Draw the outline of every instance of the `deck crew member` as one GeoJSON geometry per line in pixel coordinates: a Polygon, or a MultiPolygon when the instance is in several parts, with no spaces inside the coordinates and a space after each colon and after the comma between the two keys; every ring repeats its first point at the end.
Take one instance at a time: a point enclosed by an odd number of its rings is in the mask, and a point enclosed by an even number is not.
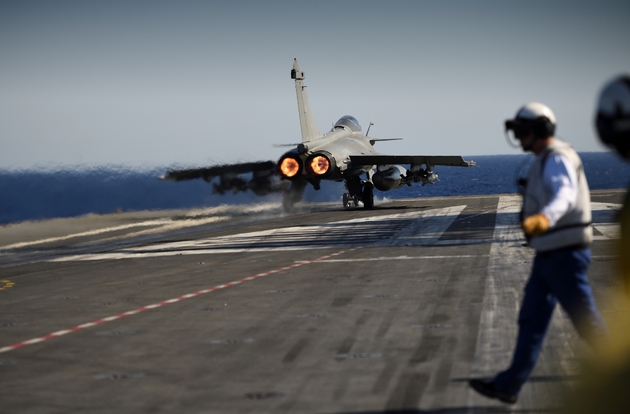
{"type": "Polygon", "coordinates": [[[515,403],[521,389],[535,366],[555,306],[558,301],[570,317],[579,334],[591,344],[597,344],[601,338],[607,337],[606,326],[596,306],[587,277],[587,271],[591,258],[590,246],[592,239],[590,193],[580,157],[569,144],[554,138],[556,119],[550,108],[540,103],[529,103],[518,110],[515,118],[505,122],[506,132],[513,133],[524,151],[534,153],[536,157],[529,171],[523,197],[521,224],[529,244],[536,252],[530,276],[525,288],[523,301],[518,319],[519,332],[511,366],[489,381],[478,379],[470,379],[470,386],[485,397],[496,398],[505,403],[515,403]]]}

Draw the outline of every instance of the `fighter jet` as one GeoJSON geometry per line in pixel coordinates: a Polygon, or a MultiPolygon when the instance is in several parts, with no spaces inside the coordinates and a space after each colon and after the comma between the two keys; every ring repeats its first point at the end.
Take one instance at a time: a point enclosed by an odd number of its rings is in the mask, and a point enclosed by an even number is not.
{"type": "Polygon", "coordinates": [[[302,142],[297,144],[290,144],[293,148],[282,155],[277,162],[267,161],[222,165],[205,168],[178,170],[170,170],[160,179],[177,181],[201,178],[211,183],[218,176],[219,182],[213,184],[213,192],[223,194],[227,191],[237,192],[250,190],[260,196],[275,192],[282,192],[284,211],[293,211],[295,203],[300,201],[307,185],[311,184],[318,191],[322,180],[344,181],[346,190],[342,199],[344,208],[362,205],[367,209],[374,208],[374,189],[385,192],[415,183],[432,184],[438,180],[438,174],[433,169],[436,165],[469,167],[475,165],[474,161],[466,161],[460,156],[390,155],[381,154],[374,147],[375,142],[395,140],[400,138],[389,138],[381,139],[368,137],[369,129],[364,135],[358,120],[349,114],[340,118],[327,133],[320,133],[315,123],[304,84],[305,75],[295,58],[290,78],[295,81],[302,142]],[[251,178],[242,178],[241,174],[251,174],[251,178]]]}

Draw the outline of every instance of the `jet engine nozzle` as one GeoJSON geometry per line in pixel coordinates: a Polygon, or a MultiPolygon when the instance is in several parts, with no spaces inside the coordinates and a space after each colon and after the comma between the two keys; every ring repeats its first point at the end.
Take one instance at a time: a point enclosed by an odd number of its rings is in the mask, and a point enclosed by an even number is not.
{"type": "Polygon", "coordinates": [[[372,181],[376,189],[380,191],[387,191],[398,188],[408,183],[407,177],[408,173],[406,169],[399,165],[393,165],[389,166],[379,166],[378,171],[373,174],[372,181]]]}
{"type": "Polygon", "coordinates": [[[336,165],[334,158],[332,155],[326,152],[318,152],[308,157],[305,163],[306,172],[312,176],[319,177],[323,177],[331,174],[334,169],[336,165]]]}
{"type": "Polygon", "coordinates": [[[282,157],[278,163],[279,172],[283,178],[290,179],[294,178],[300,175],[302,171],[302,163],[300,159],[296,157],[290,155],[286,155],[282,157]]]}

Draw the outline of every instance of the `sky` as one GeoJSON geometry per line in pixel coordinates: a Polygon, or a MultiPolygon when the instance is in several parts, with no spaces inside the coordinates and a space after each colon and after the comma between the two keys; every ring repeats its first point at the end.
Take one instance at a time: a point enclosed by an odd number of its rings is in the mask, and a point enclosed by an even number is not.
{"type": "Polygon", "coordinates": [[[246,161],[277,160],[286,149],[273,146],[301,142],[294,83],[289,77],[294,57],[306,74],[309,99],[320,132],[326,132],[337,119],[346,114],[355,116],[365,129],[373,121],[369,136],[404,140],[376,143],[378,151],[399,155],[483,155],[520,153],[506,143],[502,124],[527,102],[543,102],[553,110],[558,121],[557,136],[571,143],[579,151],[604,151],[593,130],[593,117],[598,93],[606,81],[630,70],[630,1],[458,1],[236,1],[63,1],[0,1],[0,170],[111,166],[139,168],[199,166],[246,161]]]}

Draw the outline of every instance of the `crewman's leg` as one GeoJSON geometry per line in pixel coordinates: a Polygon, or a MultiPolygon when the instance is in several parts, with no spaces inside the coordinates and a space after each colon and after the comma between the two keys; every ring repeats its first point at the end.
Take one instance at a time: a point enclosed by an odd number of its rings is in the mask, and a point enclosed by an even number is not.
{"type": "Polygon", "coordinates": [[[513,394],[518,394],[521,388],[533,370],[541,350],[543,341],[557,300],[550,292],[549,287],[546,282],[547,275],[550,271],[549,259],[544,253],[536,255],[530,278],[525,289],[525,294],[518,321],[519,327],[517,342],[511,366],[505,371],[496,376],[494,384],[499,388],[513,394]]]}
{"type": "Polygon", "coordinates": [[[596,305],[587,276],[587,272],[591,256],[590,249],[574,249],[560,250],[554,255],[553,268],[553,273],[547,280],[551,290],[570,317],[579,335],[591,345],[595,347],[603,341],[607,341],[609,337],[606,325],[596,305]]]}

